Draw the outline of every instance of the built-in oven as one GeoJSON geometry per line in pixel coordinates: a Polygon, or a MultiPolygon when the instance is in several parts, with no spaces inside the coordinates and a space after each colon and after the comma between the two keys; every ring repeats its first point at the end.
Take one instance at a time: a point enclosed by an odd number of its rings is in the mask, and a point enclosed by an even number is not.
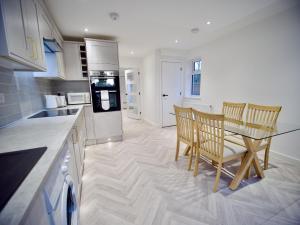
{"type": "Polygon", "coordinates": [[[90,70],[90,78],[91,92],[92,98],[93,110],[95,113],[102,112],[116,111],[120,111],[121,107],[120,100],[119,74],[119,72],[117,71],[93,71],[93,73],[92,74],[90,70]]]}

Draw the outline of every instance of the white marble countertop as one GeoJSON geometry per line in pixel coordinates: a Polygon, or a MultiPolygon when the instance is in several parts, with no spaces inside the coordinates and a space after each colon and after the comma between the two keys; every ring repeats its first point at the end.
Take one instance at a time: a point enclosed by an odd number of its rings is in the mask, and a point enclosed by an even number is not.
{"type": "Polygon", "coordinates": [[[79,108],[78,112],[74,115],[30,119],[24,118],[4,128],[0,128],[0,153],[7,152],[29,149],[39,147],[47,147],[46,151],[16,191],[0,214],[0,225],[17,225],[21,223],[23,218],[25,217],[30,204],[38,192],[41,188],[45,178],[59,154],[58,154],[62,148],[69,134],[73,127],[78,116],[83,109],[83,105],[66,106],[65,108],[79,108]]]}

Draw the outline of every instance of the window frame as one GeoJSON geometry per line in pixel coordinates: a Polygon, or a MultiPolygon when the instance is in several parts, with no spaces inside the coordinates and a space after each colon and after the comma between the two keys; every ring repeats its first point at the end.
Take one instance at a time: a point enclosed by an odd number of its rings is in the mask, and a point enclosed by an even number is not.
{"type": "Polygon", "coordinates": [[[201,81],[202,75],[201,71],[202,67],[202,60],[200,58],[192,60],[192,66],[191,83],[191,92],[190,90],[191,97],[200,97],[201,95],[201,81]],[[198,75],[198,74],[200,75],[199,82],[199,94],[194,94],[193,92],[194,88],[193,90],[194,82],[194,75],[198,75]],[[195,63],[198,62],[200,63],[199,68],[199,70],[195,70],[195,63]]]}

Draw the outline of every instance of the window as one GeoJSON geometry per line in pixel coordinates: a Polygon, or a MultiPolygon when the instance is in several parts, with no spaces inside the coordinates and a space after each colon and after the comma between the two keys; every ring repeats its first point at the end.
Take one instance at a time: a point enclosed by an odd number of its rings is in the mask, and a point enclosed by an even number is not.
{"type": "Polygon", "coordinates": [[[194,96],[200,96],[200,92],[201,76],[201,67],[202,61],[200,60],[196,60],[198,61],[193,61],[193,68],[191,90],[191,95],[194,96]]]}

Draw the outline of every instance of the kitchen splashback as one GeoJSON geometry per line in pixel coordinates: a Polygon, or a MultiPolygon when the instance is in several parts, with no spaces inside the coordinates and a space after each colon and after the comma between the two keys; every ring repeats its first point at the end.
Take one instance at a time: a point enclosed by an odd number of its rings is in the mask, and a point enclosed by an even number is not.
{"type": "Polygon", "coordinates": [[[57,80],[53,80],[51,84],[53,94],[60,93],[65,94],[71,92],[76,92],[74,93],[83,92],[90,92],[88,80],[84,81],[69,81],[57,80]]]}
{"type": "Polygon", "coordinates": [[[13,72],[12,70],[8,70],[0,68],[0,127],[4,126],[21,118],[27,116],[44,108],[43,94],[51,94],[51,80],[33,78],[33,72],[13,72]],[[1,101],[3,98],[4,95],[4,103],[1,101]]]}

